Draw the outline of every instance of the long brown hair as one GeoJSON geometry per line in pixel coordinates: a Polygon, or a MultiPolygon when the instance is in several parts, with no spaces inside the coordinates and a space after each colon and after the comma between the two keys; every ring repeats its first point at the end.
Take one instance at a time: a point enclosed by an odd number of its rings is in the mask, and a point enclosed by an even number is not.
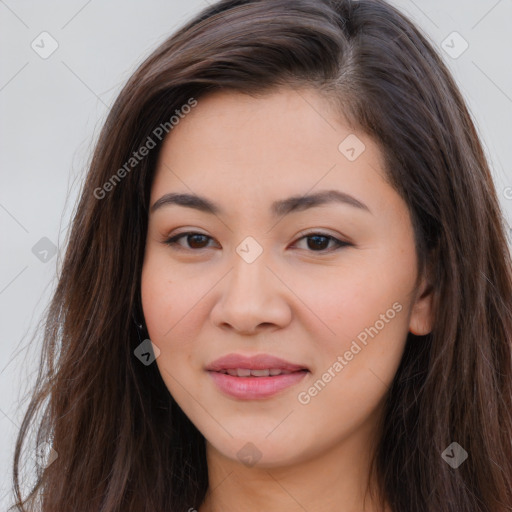
{"type": "Polygon", "coordinates": [[[170,119],[192,99],[200,103],[202,94],[221,89],[262,95],[280,86],[312,88],[325,97],[344,120],[376,140],[385,158],[387,177],[407,204],[413,220],[420,272],[428,268],[434,288],[434,327],[427,336],[409,335],[401,364],[389,391],[381,438],[373,463],[381,495],[395,512],[499,512],[512,511],[512,264],[505,233],[505,223],[487,162],[468,109],[449,71],[424,34],[397,10],[381,0],[223,0],[207,8],[158,47],[138,68],[115,101],[100,135],[77,206],[58,284],[45,319],[41,371],[16,442],[13,476],[17,510],[131,512],[183,512],[200,507],[208,487],[204,439],[169,394],[155,364],[146,366],[133,354],[140,341],[131,312],[141,319],[140,280],[147,226],[149,192],[161,142],[154,130],[161,125],[170,133],[170,119]],[[19,476],[22,447],[39,410],[44,412],[38,425],[36,445],[46,442],[58,456],[50,465],[37,465],[37,478],[27,497],[22,499],[19,476]],[[468,459],[455,469],[445,462],[441,454],[455,441],[468,453],[468,459]],[[151,137],[155,145],[144,158],[133,162],[134,155],[151,137]]]}

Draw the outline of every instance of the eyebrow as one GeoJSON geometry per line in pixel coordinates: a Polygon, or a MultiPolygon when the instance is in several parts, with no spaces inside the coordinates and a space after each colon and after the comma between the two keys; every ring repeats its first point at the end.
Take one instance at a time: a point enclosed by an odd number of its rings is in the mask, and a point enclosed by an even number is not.
{"type": "MultiPolygon", "coordinates": [[[[295,212],[302,211],[319,206],[335,203],[339,203],[344,204],[372,213],[368,206],[349,194],[336,190],[325,190],[313,194],[293,196],[282,200],[275,201],[271,206],[271,212],[273,216],[284,216],[290,213],[295,212]]],[[[215,215],[221,215],[225,213],[222,208],[213,202],[206,198],[198,195],[186,193],[167,193],[158,199],[151,207],[150,212],[152,213],[165,206],[172,205],[177,205],[198,210],[207,213],[215,215]]]]}

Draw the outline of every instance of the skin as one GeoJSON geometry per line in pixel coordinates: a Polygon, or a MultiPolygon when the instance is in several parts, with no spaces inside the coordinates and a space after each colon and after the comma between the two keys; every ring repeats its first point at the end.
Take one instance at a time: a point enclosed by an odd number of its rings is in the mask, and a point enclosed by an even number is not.
{"type": "Polygon", "coordinates": [[[161,351],[155,362],[170,393],[206,439],[210,490],[198,512],[263,511],[359,512],[380,510],[365,491],[369,478],[369,460],[379,432],[378,424],[386,394],[400,363],[408,333],[425,334],[431,331],[432,288],[424,276],[415,288],[418,269],[411,218],[405,202],[385,180],[380,149],[366,134],[350,129],[315,91],[283,88],[259,98],[233,92],[218,92],[199,98],[197,107],[176,125],[163,144],[152,186],[150,204],[169,192],[195,193],[216,202],[225,211],[217,216],[179,205],[167,205],[150,213],[141,287],[144,316],[150,339],[161,351]],[[267,353],[307,367],[311,370],[300,383],[262,400],[242,400],[223,395],[204,368],[210,362],[232,352],[247,355],[267,353]],[[272,201],[329,189],[346,192],[365,204],[371,212],[336,202],[275,218],[270,211],[272,201]],[[353,341],[398,302],[402,309],[377,332],[339,372],[332,371],[333,364],[349,350],[353,341]],[[365,145],[364,151],[352,162],[337,147],[349,134],[355,134],[365,145]],[[235,250],[248,235],[255,239],[263,251],[250,265],[235,250]],[[309,389],[330,367],[334,377],[305,405],[297,397],[309,389]],[[244,464],[236,453],[250,441],[261,457],[255,465],[244,464]],[[352,245],[339,248],[327,239],[304,238],[303,231],[335,237],[352,245]],[[182,237],[174,247],[164,244],[168,237],[189,231],[199,232],[207,238],[182,237]]]}

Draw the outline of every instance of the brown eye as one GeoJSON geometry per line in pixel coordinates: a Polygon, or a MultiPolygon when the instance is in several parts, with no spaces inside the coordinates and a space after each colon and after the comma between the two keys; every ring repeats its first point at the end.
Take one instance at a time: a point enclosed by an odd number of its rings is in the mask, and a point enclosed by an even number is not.
{"type": "Polygon", "coordinates": [[[330,252],[342,247],[352,246],[352,244],[345,242],[334,237],[330,235],[321,233],[309,233],[298,240],[308,239],[307,248],[312,252],[330,252]],[[329,249],[327,248],[330,242],[334,242],[334,248],[329,249]]]}
{"type": "MultiPolygon", "coordinates": [[[[164,241],[163,243],[179,250],[200,250],[208,247],[208,241],[214,239],[211,237],[198,232],[185,232],[174,236],[164,241]],[[186,236],[187,246],[183,246],[179,241],[186,236]]],[[[310,252],[315,252],[322,253],[331,252],[339,248],[344,247],[351,246],[352,244],[345,242],[327,234],[319,233],[309,233],[298,240],[308,239],[307,248],[310,252]],[[329,243],[333,242],[334,246],[329,249],[329,243]]]]}
{"type": "Polygon", "coordinates": [[[315,250],[319,249],[320,250],[325,250],[329,244],[330,240],[330,237],[322,236],[318,235],[315,235],[306,237],[308,240],[308,248],[315,250]]]}
{"type": "Polygon", "coordinates": [[[184,249],[202,249],[207,247],[207,241],[213,239],[208,236],[201,233],[195,232],[186,232],[172,237],[164,241],[164,243],[170,246],[177,246],[184,249]],[[188,247],[184,247],[177,241],[185,237],[186,237],[188,247]]]}
{"type": "Polygon", "coordinates": [[[204,245],[203,245],[208,238],[206,235],[198,234],[190,234],[188,235],[187,236],[187,241],[193,249],[194,248],[204,248],[204,245]]]}

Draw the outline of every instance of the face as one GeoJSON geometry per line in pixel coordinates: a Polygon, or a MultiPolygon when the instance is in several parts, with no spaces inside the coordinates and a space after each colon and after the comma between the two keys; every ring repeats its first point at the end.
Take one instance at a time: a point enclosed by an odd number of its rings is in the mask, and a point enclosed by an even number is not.
{"type": "Polygon", "coordinates": [[[424,334],[430,331],[430,300],[425,279],[415,288],[418,269],[411,221],[407,205],[385,180],[381,152],[366,134],[350,130],[315,91],[283,89],[258,99],[235,92],[219,92],[200,98],[196,107],[175,126],[162,147],[151,191],[151,204],[141,286],[144,316],[150,339],[160,350],[156,363],[169,392],[206,439],[209,448],[229,460],[269,467],[300,463],[346,443],[357,432],[371,432],[400,361],[408,332],[424,334]],[[166,194],[199,195],[205,202],[172,196],[166,194]]]}

